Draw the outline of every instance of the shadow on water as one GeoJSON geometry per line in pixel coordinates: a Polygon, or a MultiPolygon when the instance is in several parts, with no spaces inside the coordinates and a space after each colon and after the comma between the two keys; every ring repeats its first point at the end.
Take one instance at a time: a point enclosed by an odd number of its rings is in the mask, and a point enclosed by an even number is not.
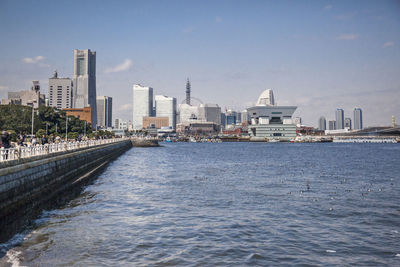
{"type": "Polygon", "coordinates": [[[46,201],[41,203],[35,202],[16,211],[11,215],[4,218],[0,222],[0,258],[4,257],[10,248],[20,245],[31,230],[35,229],[39,225],[35,221],[44,211],[48,210],[59,209],[66,205],[72,200],[81,195],[85,187],[93,183],[103,171],[107,168],[108,164],[98,169],[89,176],[84,179],[80,180],[81,175],[72,180],[80,182],[70,184],[66,189],[60,192],[46,201]]]}

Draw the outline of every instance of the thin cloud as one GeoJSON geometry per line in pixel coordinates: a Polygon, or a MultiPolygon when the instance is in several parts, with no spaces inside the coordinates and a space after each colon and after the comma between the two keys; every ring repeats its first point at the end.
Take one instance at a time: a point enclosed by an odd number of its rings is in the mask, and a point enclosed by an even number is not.
{"type": "Polygon", "coordinates": [[[323,8],[326,10],[328,10],[332,8],[334,6],[330,5],[327,5],[323,8]]]}
{"type": "Polygon", "coordinates": [[[8,86],[1,86],[0,84],[0,91],[7,91],[8,90],[8,86]]]}
{"type": "Polygon", "coordinates": [[[184,29],[181,31],[184,33],[192,33],[194,31],[194,27],[188,27],[184,29]]]}
{"type": "Polygon", "coordinates": [[[390,42],[392,41],[388,42],[385,42],[382,47],[383,48],[391,47],[394,46],[394,42],[390,42]]]}
{"type": "Polygon", "coordinates": [[[222,22],[222,18],[218,16],[217,16],[215,20],[217,23],[218,23],[222,22]]]}
{"type": "Polygon", "coordinates": [[[359,38],[359,34],[343,34],[339,35],[336,39],[339,40],[355,40],[359,38]]]}
{"type": "Polygon", "coordinates": [[[40,61],[44,60],[45,57],[41,56],[37,56],[33,58],[31,58],[27,57],[22,59],[22,61],[28,64],[35,64],[39,62],[40,61]]]}
{"type": "Polygon", "coordinates": [[[126,60],[122,63],[111,68],[108,68],[103,72],[108,73],[115,73],[125,71],[129,69],[132,65],[132,61],[129,59],[124,59],[126,60]]]}
{"type": "Polygon", "coordinates": [[[118,108],[118,111],[127,111],[132,109],[132,104],[122,104],[124,105],[120,105],[118,108]]]}

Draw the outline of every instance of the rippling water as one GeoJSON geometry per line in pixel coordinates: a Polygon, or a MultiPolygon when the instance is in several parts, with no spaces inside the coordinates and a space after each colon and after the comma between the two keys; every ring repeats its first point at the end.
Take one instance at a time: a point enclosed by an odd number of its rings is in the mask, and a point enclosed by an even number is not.
{"type": "Polygon", "coordinates": [[[160,148],[133,148],[110,165],[93,184],[86,187],[81,195],[59,209],[43,212],[33,228],[15,236],[0,247],[6,255],[0,260],[0,264],[38,266],[107,266],[188,265],[204,266],[227,265],[297,265],[301,264],[324,265],[400,265],[400,145],[392,144],[279,144],[242,143],[201,144],[192,143],[172,143],[160,148]]]}

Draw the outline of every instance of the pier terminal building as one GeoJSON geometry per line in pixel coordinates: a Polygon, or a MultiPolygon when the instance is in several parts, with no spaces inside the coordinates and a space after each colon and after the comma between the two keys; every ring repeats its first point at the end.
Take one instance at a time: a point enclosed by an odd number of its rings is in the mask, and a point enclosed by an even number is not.
{"type": "Polygon", "coordinates": [[[274,100],[273,91],[270,89],[266,89],[260,96],[257,102],[256,106],[248,108],[247,110],[251,120],[251,124],[248,126],[251,139],[255,141],[258,140],[273,139],[287,141],[296,138],[296,125],[293,125],[292,116],[297,107],[295,106],[277,106],[274,100]]]}

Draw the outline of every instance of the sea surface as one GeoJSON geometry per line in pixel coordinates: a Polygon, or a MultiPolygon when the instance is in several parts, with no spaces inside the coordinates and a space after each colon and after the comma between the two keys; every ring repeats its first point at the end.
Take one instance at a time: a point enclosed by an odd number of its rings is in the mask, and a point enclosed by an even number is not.
{"type": "Polygon", "coordinates": [[[241,266],[299,265],[344,266],[348,265],[365,266],[400,266],[400,144],[348,144],[326,143],[317,144],[263,143],[165,143],[161,148],[133,148],[116,160],[90,185],[86,186],[80,195],[57,209],[44,211],[32,226],[0,245],[1,258],[0,265],[11,266],[241,266]]]}

